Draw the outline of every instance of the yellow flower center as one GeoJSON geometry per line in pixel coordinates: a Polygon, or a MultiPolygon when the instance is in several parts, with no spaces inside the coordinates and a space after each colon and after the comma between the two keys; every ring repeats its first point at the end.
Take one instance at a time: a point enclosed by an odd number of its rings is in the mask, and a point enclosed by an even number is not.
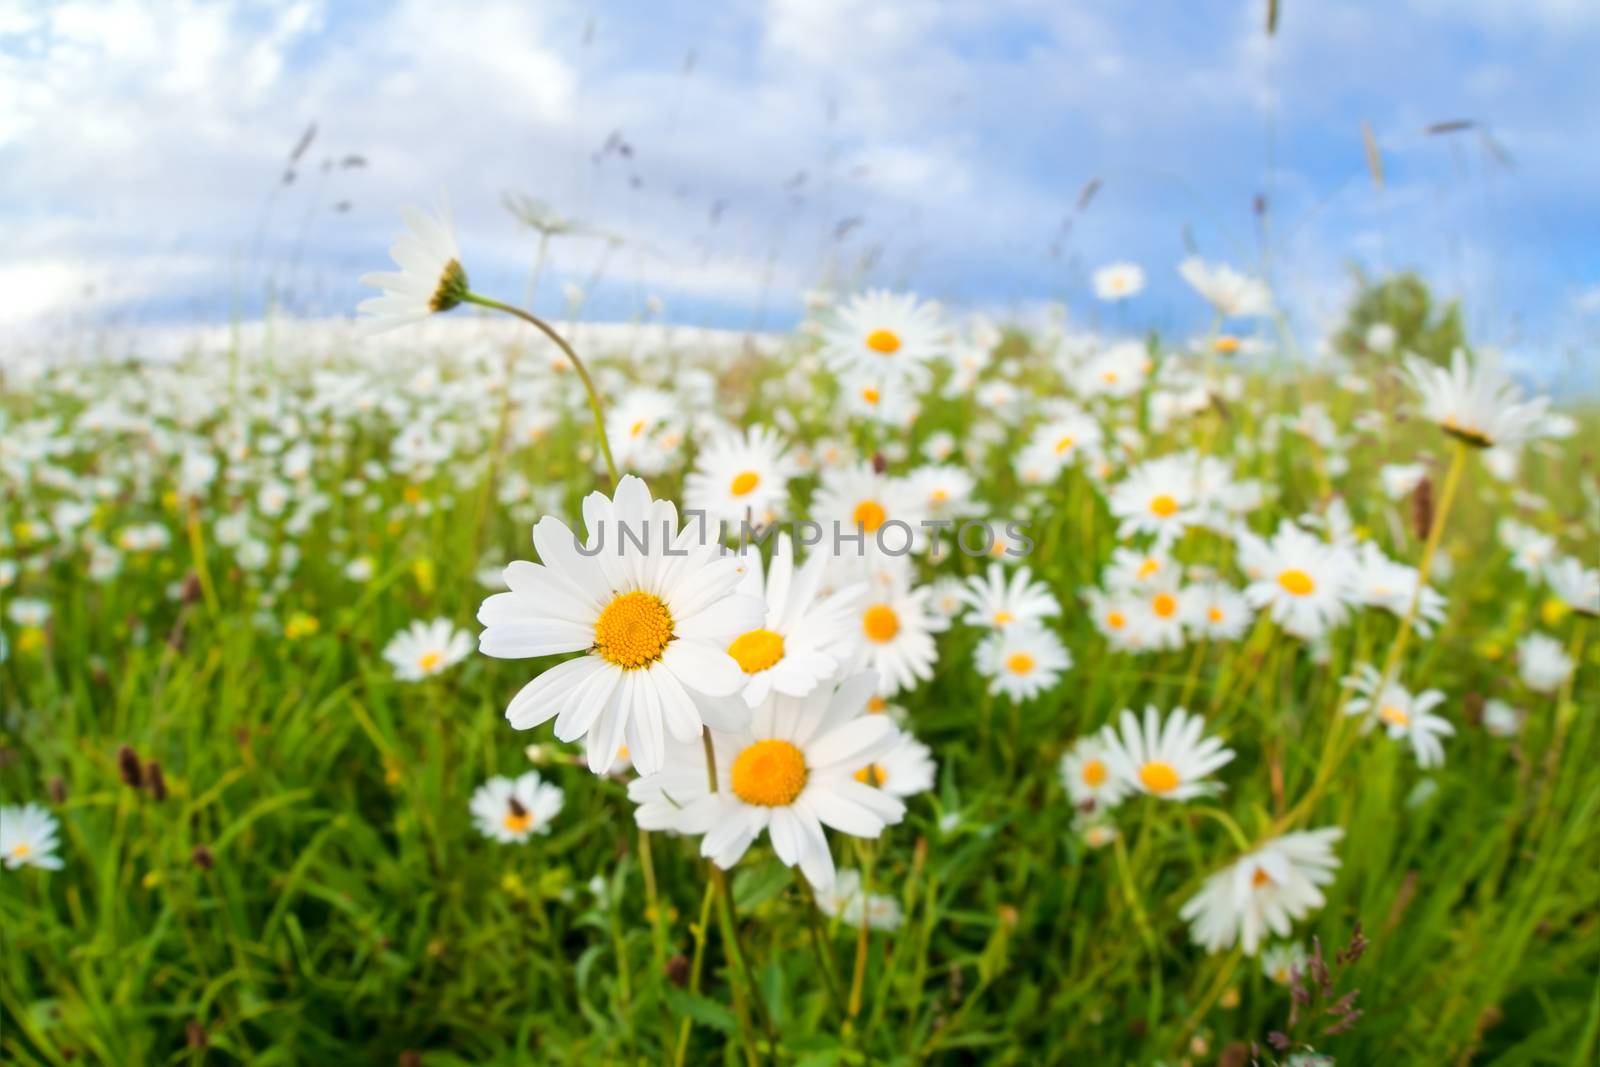
{"type": "Polygon", "coordinates": [[[1118,630],[1122,629],[1126,624],[1126,620],[1125,616],[1122,612],[1113,610],[1107,614],[1106,620],[1107,624],[1111,629],[1118,630]]]}
{"type": "Polygon", "coordinates": [[[808,774],[803,753],[793,744],[779,739],[768,739],[755,742],[740,753],[731,767],[731,783],[734,794],[747,804],[770,807],[788,806],[796,800],[804,788],[808,774]]]}
{"type": "Polygon", "coordinates": [[[1160,593],[1153,598],[1152,607],[1157,616],[1164,618],[1171,618],[1177,611],[1178,603],[1175,597],[1167,593],[1160,593]]]}
{"type": "Polygon", "coordinates": [[[863,615],[863,629],[867,637],[876,643],[885,643],[890,641],[898,634],[900,627],[898,616],[888,604],[877,604],[869,607],[863,615]]]}
{"type": "Polygon", "coordinates": [[[1163,762],[1149,762],[1140,767],[1139,778],[1146,789],[1157,795],[1163,795],[1172,791],[1178,787],[1180,780],[1178,773],[1171,765],[1163,762]]]}
{"type": "Polygon", "coordinates": [[[26,843],[18,843],[11,851],[11,855],[15,858],[20,859],[24,858],[31,853],[32,849],[30,845],[26,843]]]}
{"type": "Polygon", "coordinates": [[[879,329],[871,332],[866,339],[867,347],[883,355],[892,355],[900,349],[902,342],[898,334],[890,330],[879,329]]]}
{"type": "Polygon", "coordinates": [[[1224,617],[1222,611],[1214,606],[1209,608],[1207,614],[1209,620],[1213,623],[1220,623],[1224,617]]]}
{"type": "Polygon", "coordinates": [[[1277,580],[1281,587],[1289,593],[1296,596],[1307,596],[1314,592],[1316,585],[1310,575],[1303,571],[1295,569],[1289,569],[1280,573],[1277,580]]]}
{"type": "Polygon", "coordinates": [[[1147,579],[1160,570],[1161,564],[1156,558],[1147,558],[1141,565],[1137,573],[1138,579],[1143,580],[1147,579]]]}
{"type": "Polygon", "coordinates": [[[1178,502],[1169,494],[1159,494],[1150,501],[1150,510],[1156,515],[1162,518],[1168,518],[1175,514],[1179,508],[1178,502]]]}
{"type": "Polygon", "coordinates": [[[443,659],[443,652],[432,650],[421,655],[417,662],[418,668],[425,673],[429,673],[437,669],[443,659]]]}
{"type": "Polygon", "coordinates": [[[887,710],[888,704],[886,699],[880,696],[874,695],[868,701],[866,708],[867,712],[874,714],[882,714],[887,710]]]}
{"type": "Polygon", "coordinates": [[[1081,776],[1084,783],[1091,788],[1096,788],[1102,785],[1108,780],[1109,772],[1104,762],[1098,759],[1090,759],[1083,764],[1081,771],[1081,776]]]}
{"type": "Polygon", "coordinates": [[[930,500],[936,504],[947,502],[949,499],[949,491],[943,488],[935,488],[930,495],[930,500]]]}
{"type": "Polygon", "coordinates": [[[754,674],[772,667],[782,659],[785,651],[784,639],[781,635],[772,631],[759,628],[740,635],[729,647],[728,652],[739,664],[745,673],[754,674]]]}
{"type": "Polygon", "coordinates": [[[1388,724],[1401,727],[1409,726],[1410,718],[1406,711],[1397,705],[1383,705],[1379,711],[1379,717],[1388,724]]]}
{"type": "Polygon", "coordinates": [[[881,765],[874,763],[862,768],[856,772],[854,776],[856,780],[865,784],[881,788],[887,783],[887,773],[881,765]]]}
{"type": "Polygon", "coordinates": [[[1004,626],[1014,621],[1015,617],[1010,611],[1002,610],[995,613],[993,617],[993,621],[996,626],[1004,626]]]}
{"type": "Polygon", "coordinates": [[[1004,663],[1008,671],[1018,675],[1025,675],[1035,670],[1036,660],[1032,655],[1024,651],[1017,651],[1009,655],[1004,663]]]}
{"type": "Polygon", "coordinates": [[[735,496],[742,496],[746,495],[756,488],[760,481],[760,476],[754,471],[747,470],[739,473],[733,478],[730,487],[731,494],[735,496]]]}
{"type": "Polygon", "coordinates": [[[1117,372],[1108,370],[1102,373],[1102,377],[1105,382],[1109,384],[1114,384],[1118,381],[1118,376],[1117,372]]]}
{"type": "Polygon", "coordinates": [[[516,833],[526,832],[532,824],[533,820],[532,814],[524,810],[519,812],[510,812],[503,818],[503,825],[506,830],[516,833]]]}
{"type": "Polygon", "coordinates": [[[1217,337],[1213,344],[1214,351],[1224,354],[1236,353],[1241,347],[1240,339],[1232,335],[1224,335],[1217,337]]]}
{"type": "Polygon", "coordinates": [[[657,660],[673,638],[673,619],[665,604],[655,595],[641,591],[633,591],[616,596],[603,610],[595,625],[595,650],[608,661],[626,669],[644,667],[657,660]]]}
{"type": "Polygon", "coordinates": [[[854,510],[852,517],[855,524],[863,528],[865,532],[872,533],[879,529],[887,519],[887,514],[882,505],[873,500],[864,500],[859,503],[854,510]]]}
{"type": "Polygon", "coordinates": [[[1272,879],[1268,873],[1262,868],[1258,867],[1253,874],[1251,883],[1253,888],[1260,888],[1267,885],[1272,884],[1272,879]]]}
{"type": "Polygon", "coordinates": [[[638,420],[631,425],[629,432],[630,437],[635,438],[639,437],[643,433],[646,424],[645,420],[638,420]]]}
{"type": "Polygon", "coordinates": [[[1054,447],[1055,453],[1059,455],[1071,449],[1075,444],[1075,439],[1070,435],[1063,435],[1056,443],[1054,447]]]}
{"type": "Polygon", "coordinates": [[[875,405],[879,403],[881,399],[880,391],[874,387],[869,386],[862,389],[861,394],[863,400],[868,404],[875,405]]]}

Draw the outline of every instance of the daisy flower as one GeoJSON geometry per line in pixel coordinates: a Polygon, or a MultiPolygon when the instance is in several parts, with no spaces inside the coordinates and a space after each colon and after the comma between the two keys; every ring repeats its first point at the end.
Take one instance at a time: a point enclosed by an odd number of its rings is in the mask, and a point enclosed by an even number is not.
{"type": "Polygon", "coordinates": [[[1286,942],[1269,947],[1262,955],[1262,974],[1275,984],[1289,986],[1296,975],[1305,973],[1308,957],[1303,945],[1297,942],[1286,942]]]}
{"type": "Polygon", "coordinates": [[[1383,466],[1379,472],[1380,479],[1385,495],[1391,500],[1397,501],[1411,495],[1426,476],[1427,470],[1423,463],[1403,464],[1405,465],[1392,464],[1383,466]]]}
{"type": "Polygon", "coordinates": [[[1245,275],[1223,264],[1211,264],[1197,257],[1190,257],[1181,262],[1177,271],[1223,317],[1260,317],[1271,314],[1271,294],[1265,283],[1245,275]]]}
{"type": "Polygon", "coordinates": [[[824,826],[855,837],[877,838],[886,826],[900,822],[906,809],[899,798],[858,781],[855,772],[884,758],[897,742],[900,734],[886,716],[861,714],[875,681],[868,675],[858,673],[834,688],[820,687],[804,699],[774,694],[756,710],[745,728],[730,732],[712,731],[716,765],[716,791],[710,791],[702,744],[675,744],[665,770],[640,777],[628,785],[637,824],[646,830],[670,830],[701,838],[701,854],[725,870],[734,866],[763,831],[768,833],[775,853],[786,866],[798,866],[814,888],[825,889],[833,883],[835,870],[824,826]]]}
{"type": "Polygon", "coordinates": [[[397,237],[389,252],[401,271],[363,274],[359,283],[384,290],[383,295],[362,301],[357,308],[364,331],[376,333],[404,326],[459,305],[469,292],[466,273],[462,267],[448,208],[442,204],[436,216],[410,205],[400,209],[408,230],[397,237]]]}
{"type": "Polygon", "coordinates": [[[1358,664],[1355,674],[1344,680],[1358,694],[1344,705],[1344,714],[1365,716],[1362,729],[1368,730],[1381,722],[1391,739],[1409,739],[1419,767],[1429,769],[1443,765],[1444,757],[1440,736],[1454,736],[1454,726],[1447,720],[1430,712],[1446,699],[1441,690],[1431,689],[1415,695],[1393,680],[1384,686],[1380,672],[1370,664],[1358,664]]]}
{"type": "Polygon", "coordinates": [[[1496,528],[1497,537],[1512,555],[1512,566],[1526,577],[1533,579],[1544,572],[1547,565],[1557,557],[1557,545],[1554,538],[1534,528],[1508,517],[1501,519],[1496,528]]]}
{"type": "Polygon", "coordinates": [[[834,322],[823,328],[821,358],[837,374],[862,373],[870,377],[894,377],[901,380],[918,373],[931,358],[943,351],[946,340],[935,305],[919,302],[914,295],[874,290],[856,296],[839,310],[834,322]]]}
{"type": "Polygon", "coordinates": [[[929,518],[953,520],[974,513],[974,503],[972,496],[976,484],[973,475],[963,467],[948,465],[926,465],[916,469],[907,476],[905,483],[908,495],[919,499],[923,510],[929,518]]]}
{"type": "Polygon", "coordinates": [[[980,675],[990,680],[989,691],[1019,702],[1031,699],[1053,688],[1059,681],[1061,674],[1073,666],[1072,656],[1055,633],[1037,624],[1022,623],[993,631],[977,646],[974,662],[980,675]]]}
{"type": "Polygon", "coordinates": [[[687,476],[684,489],[685,512],[702,512],[710,524],[727,523],[740,530],[745,521],[758,528],[778,520],[787,501],[789,481],[797,472],[781,437],[768,427],[754,427],[744,432],[724,431],[715,435],[698,453],[693,470],[687,476]]]}
{"type": "Polygon", "coordinates": [[[417,681],[440,673],[465,659],[472,650],[472,637],[466,630],[456,628],[448,618],[438,618],[431,621],[418,620],[392,638],[384,649],[383,656],[394,668],[396,678],[401,681],[417,681]]]}
{"type": "Polygon", "coordinates": [[[1053,481],[1064,467],[1074,464],[1083,455],[1098,451],[1103,439],[1102,427],[1093,417],[1077,409],[1069,409],[1058,413],[1034,429],[1030,437],[1027,452],[1044,458],[1054,467],[1048,480],[1053,481]]]}
{"type": "Polygon", "coordinates": [[[695,740],[710,714],[730,728],[739,723],[722,700],[741,691],[748,678],[726,649],[739,635],[760,627],[766,614],[761,600],[737,592],[742,563],[715,542],[700,539],[691,525],[679,533],[676,509],[669,501],[653,501],[642,479],[629,475],[620,480],[613,498],[593,492],[582,503],[589,540],[581,545],[567,525],[547,515],[532,529],[541,564],[516,560],[505,569],[508,592],[488,596],[479,610],[481,652],[501,659],[583,652],[540,673],[511,700],[506,716],[516,729],[527,729],[556,718],[556,738],[570,742],[594,732],[588,752],[590,770],[603,774],[624,740],[642,774],[661,770],[667,734],[682,742],[695,740]]]}
{"type": "Polygon", "coordinates": [[[1421,597],[1417,598],[1419,572],[1414,568],[1390,559],[1374,542],[1368,541],[1361,544],[1356,557],[1358,568],[1355,578],[1357,596],[1368,606],[1380,608],[1402,618],[1410,611],[1413,600],[1417,600],[1417,610],[1412,620],[1418,636],[1427,637],[1432,633],[1434,625],[1443,619],[1447,602],[1446,598],[1427,585],[1421,588],[1421,597]]]}
{"type": "Polygon", "coordinates": [[[24,805],[0,807],[0,861],[7,870],[30,866],[51,870],[62,869],[63,863],[57,854],[59,825],[55,816],[37,804],[29,803],[24,805]]]}
{"type": "Polygon", "coordinates": [[[1197,584],[1191,588],[1194,610],[1188,622],[1195,636],[1217,641],[1234,641],[1242,637],[1253,622],[1254,613],[1245,597],[1237,590],[1223,582],[1211,581],[1197,584]]]}
{"type": "Polygon", "coordinates": [[[1140,636],[1138,631],[1130,625],[1134,610],[1134,599],[1131,594],[1114,590],[1109,592],[1091,588],[1084,591],[1090,617],[1096,628],[1116,650],[1133,651],[1138,647],[1140,636]]]}
{"type": "Polygon", "coordinates": [[[1127,476],[1110,491],[1108,502],[1112,514],[1120,520],[1118,535],[1127,538],[1140,534],[1154,534],[1160,544],[1169,544],[1197,519],[1198,501],[1194,455],[1184,453],[1160,457],[1140,464],[1128,472],[1127,476]]]}
{"type": "Polygon", "coordinates": [[[930,587],[912,587],[909,567],[894,567],[885,572],[886,582],[874,583],[858,603],[857,616],[861,646],[855,666],[869,668],[877,674],[879,695],[887,698],[910,689],[931,678],[938,654],[932,633],[941,628],[929,608],[930,587]]]}
{"type": "Polygon", "coordinates": [[[1000,629],[1016,624],[1036,623],[1060,614],[1059,602],[1044,583],[1034,581],[1031,569],[1022,564],[1008,577],[1000,564],[991,562],[984,576],[973,575],[967,578],[962,597],[971,610],[964,616],[964,621],[976,626],[1000,629]]]}
{"type": "Polygon", "coordinates": [[[1123,398],[1137,394],[1143,387],[1153,366],[1148,351],[1140,342],[1121,342],[1079,366],[1073,375],[1074,390],[1081,396],[1123,398]]]}
{"type": "Polygon", "coordinates": [[[829,558],[816,551],[797,569],[792,541],[785,533],[777,537],[770,566],[763,568],[759,554],[751,550],[744,558],[749,562],[738,591],[765,604],[765,615],[759,626],[737,636],[726,649],[747,677],[741,693],[749,707],[757,707],[772,690],[793,697],[805,697],[822,681],[834,675],[856,652],[855,630],[857,605],[867,591],[865,585],[855,585],[823,595],[820,591],[829,558]]]}
{"type": "Polygon", "coordinates": [[[1164,721],[1155,707],[1147,705],[1142,724],[1130,709],[1120,713],[1120,737],[1109,724],[1101,732],[1107,762],[1115,774],[1131,789],[1165,799],[1183,801],[1215,791],[1221,786],[1203,779],[1231,761],[1236,754],[1215,737],[1202,738],[1205,720],[1178,707],[1164,721]]]}
{"type": "Polygon", "coordinates": [[[1575,667],[1574,661],[1567,655],[1559,641],[1544,634],[1531,633],[1518,644],[1518,663],[1522,681],[1533,691],[1546,694],[1554,694],[1565,682],[1575,667]]]}
{"type": "Polygon", "coordinates": [[[878,761],[857,769],[855,776],[857,780],[903,798],[926,792],[933,788],[937,772],[937,763],[932,757],[929,747],[902,730],[894,746],[878,761]]]}
{"type": "MultiPolygon", "coordinates": [[[[825,914],[840,921],[842,927],[852,930],[859,930],[863,917],[863,900],[861,871],[852,868],[838,871],[831,888],[816,893],[817,906],[825,914]]],[[[901,906],[893,896],[872,893],[865,895],[865,917],[869,928],[882,931],[893,931],[899,928],[903,920],[901,906]]]]}
{"type": "Polygon", "coordinates": [[[1561,557],[1547,564],[1544,571],[1545,577],[1557,597],[1575,612],[1590,616],[1600,616],[1600,570],[1586,568],[1576,557],[1561,557]]]}
{"type": "Polygon", "coordinates": [[[1257,562],[1263,574],[1246,588],[1245,594],[1252,607],[1269,611],[1273,620],[1293,635],[1309,641],[1322,636],[1346,622],[1353,597],[1356,563],[1349,550],[1325,542],[1284,519],[1257,562]]]}
{"type": "Polygon", "coordinates": [[[534,834],[548,834],[551,820],[561,811],[564,801],[563,791],[553,784],[542,781],[537,771],[529,771],[514,779],[503,776],[491,777],[475,791],[470,803],[470,810],[478,830],[484,836],[502,843],[522,843],[534,834]]]}
{"type": "Polygon", "coordinates": [[[1449,368],[1441,367],[1414,355],[1407,358],[1405,371],[1419,396],[1423,416],[1457,439],[1480,448],[1514,445],[1540,435],[1548,414],[1548,398],[1525,400],[1521,389],[1491,357],[1479,357],[1474,364],[1460,348],[1453,353],[1449,368]]]}
{"type": "MultiPolygon", "coordinates": [[[[886,523],[903,524],[910,529],[913,545],[921,544],[925,532],[919,525],[924,515],[903,481],[875,471],[869,462],[825,470],[811,504],[811,517],[825,527],[824,540],[844,541],[852,546],[857,555],[864,555],[871,551],[886,523]],[[852,539],[858,534],[864,535],[863,544],[857,547],[852,539]]],[[[882,535],[887,546],[897,548],[906,538],[905,530],[895,529],[882,535]]]]}
{"type": "Polygon", "coordinates": [[[1100,268],[1095,271],[1092,279],[1095,295],[1103,301],[1118,301],[1134,296],[1144,288],[1145,276],[1141,267],[1131,262],[1117,262],[1100,268]]]}
{"type": "Polygon", "coordinates": [[[1320,887],[1331,883],[1340,864],[1331,847],[1344,835],[1339,827],[1289,833],[1264,844],[1208,878],[1199,892],[1181,907],[1180,916],[1191,923],[1192,940],[1211,952],[1224,951],[1239,942],[1246,955],[1254,955],[1268,931],[1281,937],[1290,935],[1292,924],[1326,902],[1320,887]]]}
{"type": "Polygon", "coordinates": [[[1078,739],[1062,757],[1059,766],[1061,780],[1075,806],[1089,810],[1104,810],[1117,806],[1128,794],[1132,788],[1125,779],[1113,773],[1103,738],[1098,735],[1090,735],[1078,739]]]}
{"type": "Polygon", "coordinates": [[[1513,737],[1520,732],[1526,712],[1500,699],[1489,699],[1483,708],[1482,719],[1484,727],[1492,736],[1503,738],[1513,737]]]}

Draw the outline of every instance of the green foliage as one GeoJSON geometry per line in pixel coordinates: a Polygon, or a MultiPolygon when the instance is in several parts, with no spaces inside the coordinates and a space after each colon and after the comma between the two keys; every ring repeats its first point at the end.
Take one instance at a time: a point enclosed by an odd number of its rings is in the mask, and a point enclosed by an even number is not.
{"type": "Polygon", "coordinates": [[[1439,306],[1426,282],[1414,272],[1401,272],[1374,280],[1357,267],[1352,269],[1356,290],[1341,328],[1334,336],[1335,349],[1352,358],[1377,364],[1385,364],[1397,360],[1402,353],[1414,353],[1436,363],[1446,363],[1457,349],[1466,348],[1467,342],[1458,301],[1451,300],[1439,306]],[[1383,352],[1371,347],[1372,327],[1385,324],[1394,331],[1393,343],[1383,352]]]}

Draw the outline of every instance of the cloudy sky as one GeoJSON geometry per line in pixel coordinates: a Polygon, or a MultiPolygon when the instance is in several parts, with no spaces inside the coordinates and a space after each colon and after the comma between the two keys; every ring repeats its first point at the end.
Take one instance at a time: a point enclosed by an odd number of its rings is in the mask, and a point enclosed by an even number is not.
{"type": "Polygon", "coordinates": [[[295,314],[347,314],[362,294],[354,277],[385,266],[400,204],[449,196],[475,289],[521,299],[537,241],[501,204],[507,191],[538,197],[603,236],[557,238],[539,302],[553,310],[562,280],[589,286],[589,317],[628,318],[653,294],[674,320],[740,328],[791,323],[803,290],[824,283],[902,285],[958,306],[1025,315],[1058,300],[1083,324],[1200,328],[1206,313],[1173,270],[1188,250],[1266,274],[1309,341],[1348,293],[1350,269],[1422,268],[1441,292],[1464,299],[1471,332],[1545,378],[1594,365],[1600,334],[1600,70],[1600,4],[1590,0],[1283,0],[1278,36],[1264,35],[1265,0],[1114,0],[598,2],[135,2],[9,3],[0,18],[0,331],[260,316],[268,300],[295,314]],[[1107,313],[1086,291],[1092,268],[1122,258],[1143,264],[1152,284],[1132,306],[1107,313]],[[1374,132],[1386,180],[1376,187],[1363,151],[1362,122],[1374,132]],[[1427,134],[1432,123],[1472,121],[1452,134],[1427,134]]]}

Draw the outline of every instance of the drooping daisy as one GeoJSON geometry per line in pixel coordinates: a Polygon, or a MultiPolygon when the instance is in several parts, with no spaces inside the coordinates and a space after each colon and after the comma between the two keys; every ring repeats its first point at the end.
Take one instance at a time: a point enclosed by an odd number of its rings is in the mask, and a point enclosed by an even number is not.
{"type": "Polygon", "coordinates": [[[1103,738],[1098,735],[1089,735],[1078,739],[1062,757],[1059,766],[1061,780],[1075,806],[1082,809],[1098,811],[1113,808],[1123,800],[1132,788],[1124,778],[1112,772],[1103,738]]]}
{"type": "Polygon", "coordinates": [[[1270,291],[1263,281],[1246,276],[1226,265],[1209,263],[1196,257],[1189,257],[1179,265],[1178,270],[1181,276],[1224,317],[1258,317],[1270,314],[1272,305],[1270,291]]]}
{"type": "Polygon", "coordinates": [[[472,652],[472,637],[465,629],[458,629],[448,618],[438,618],[431,621],[416,620],[392,638],[384,649],[383,656],[394,668],[396,678],[401,681],[417,681],[440,673],[463,660],[472,652]]]}
{"type": "Polygon", "coordinates": [[[759,600],[766,606],[761,625],[735,637],[727,649],[747,678],[741,692],[750,708],[759,705],[772,690],[793,697],[807,696],[819,683],[833,676],[857,653],[857,611],[867,588],[860,584],[823,594],[821,590],[829,557],[815,551],[802,566],[795,566],[793,543],[786,533],[777,537],[770,566],[764,568],[758,554],[752,551],[745,556],[748,565],[738,591],[759,600]]]}
{"type": "Polygon", "coordinates": [[[1343,836],[1342,828],[1335,827],[1290,833],[1267,842],[1209,877],[1196,895],[1183,905],[1179,916],[1190,922],[1193,941],[1212,952],[1224,951],[1238,942],[1246,955],[1254,955],[1269,931],[1280,937],[1289,937],[1294,923],[1325,902],[1320,887],[1331,883],[1340,864],[1331,847],[1343,836]]]}
{"type": "MultiPolygon", "coordinates": [[[[842,929],[849,931],[858,930],[863,918],[862,876],[860,870],[848,868],[838,871],[831,888],[816,893],[816,901],[820,910],[831,918],[839,919],[842,929]]],[[[865,895],[865,919],[871,929],[886,931],[898,930],[903,920],[901,906],[895,898],[886,894],[871,893],[865,895]]]]}
{"type": "Polygon", "coordinates": [[[936,306],[919,302],[913,294],[896,294],[878,289],[856,296],[839,311],[834,322],[823,328],[821,357],[836,374],[862,373],[870,377],[893,377],[900,380],[920,372],[926,362],[942,351],[947,343],[936,306]]]}
{"type": "Polygon", "coordinates": [[[1141,267],[1131,262],[1116,262],[1100,268],[1094,272],[1092,281],[1095,294],[1099,299],[1106,301],[1119,301],[1134,296],[1144,288],[1145,276],[1141,267]]]}
{"type": "Polygon", "coordinates": [[[365,300],[357,308],[364,331],[376,333],[404,326],[457,306],[469,291],[447,206],[441,205],[436,216],[410,205],[400,209],[408,230],[397,237],[389,252],[401,271],[368,273],[359,279],[361,284],[383,289],[383,295],[365,300]]]}
{"type": "Polygon", "coordinates": [[[932,757],[929,747],[902,730],[893,748],[875,762],[858,769],[855,776],[857,780],[886,791],[897,797],[907,798],[933,789],[938,765],[932,757]]]}
{"type": "Polygon", "coordinates": [[[1263,575],[1248,586],[1244,594],[1254,608],[1269,610],[1272,619],[1289,633],[1308,641],[1320,637],[1346,622],[1355,590],[1356,563],[1348,549],[1326,543],[1285,519],[1265,547],[1263,557],[1258,561],[1263,575]]]}
{"type": "Polygon", "coordinates": [[[1519,670],[1523,682],[1533,691],[1546,694],[1554,694],[1565,682],[1576,666],[1557,640],[1542,633],[1530,633],[1517,645],[1519,670]]]}
{"type": "Polygon", "coordinates": [[[730,733],[712,731],[718,789],[710,791],[703,746],[675,744],[665,770],[640,777],[628,785],[637,824],[647,830],[670,830],[701,837],[701,854],[725,869],[731,868],[765,830],[778,857],[786,866],[798,866],[814,888],[826,889],[834,880],[834,865],[823,827],[862,838],[874,838],[904,817],[903,801],[856,779],[856,771],[885,757],[900,735],[888,717],[861,713],[875,680],[864,674],[847,678],[836,689],[824,686],[801,699],[775,694],[755,710],[747,727],[730,733]]]}
{"type": "Polygon", "coordinates": [[[686,478],[684,496],[686,512],[703,512],[711,525],[726,523],[736,531],[746,522],[757,529],[781,518],[788,498],[789,480],[798,472],[786,452],[786,445],[776,431],[766,427],[753,427],[742,433],[730,431],[719,432],[697,453],[694,468],[686,478]]]}
{"type": "Polygon", "coordinates": [[[962,598],[970,608],[963,621],[976,626],[999,629],[1014,625],[1036,623],[1060,614],[1060,604],[1044,583],[1034,581],[1031,569],[1021,564],[1009,577],[999,563],[990,563],[984,576],[968,576],[962,598]]]}
{"type": "Polygon", "coordinates": [[[470,803],[470,810],[479,832],[485,836],[501,843],[522,843],[534,834],[548,834],[551,822],[564,806],[564,792],[552,783],[544,782],[536,771],[529,771],[514,779],[503,776],[492,776],[475,791],[470,803]]]}
{"type": "Polygon", "coordinates": [[[1419,395],[1423,416],[1457,439],[1480,448],[1516,445],[1540,434],[1548,415],[1549,398],[1525,399],[1521,388],[1504,372],[1495,358],[1483,355],[1470,362],[1463,350],[1456,350],[1447,369],[1413,355],[1406,360],[1406,372],[1419,395]]]}
{"type": "Polygon", "coordinates": [[[557,739],[570,742],[590,733],[589,767],[602,774],[625,741],[642,774],[661,770],[666,735],[687,743],[698,736],[709,715],[731,729],[739,723],[723,701],[742,689],[748,678],[726,650],[735,638],[762,625],[765,609],[761,600],[735,591],[741,577],[741,561],[689,526],[679,532],[676,508],[668,501],[653,501],[643,481],[631,475],[620,480],[613,498],[592,492],[583,503],[588,540],[581,545],[567,525],[547,515],[532,530],[541,563],[515,561],[505,571],[509,592],[489,596],[479,610],[481,652],[499,658],[526,658],[581,651],[585,654],[550,667],[528,683],[511,701],[506,715],[516,729],[528,729],[555,718],[557,739]]]}
{"type": "Polygon", "coordinates": [[[1108,724],[1100,734],[1109,766],[1130,788],[1159,798],[1182,801],[1220,790],[1221,784],[1204,780],[1234,758],[1235,753],[1215,737],[1203,737],[1205,719],[1176,707],[1163,722],[1155,706],[1146,706],[1142,724],[1130,709],[1122,711],[1119,721],[1120,735],[1108,724]]]}
{"type": "Polygon", "coordinates": [[[1006,627],[990,633],[978,646],[975,653],[975,663],[979,674],[989,679],[989,692],[1006,696],[1013,701],[1025,701],[1051,689],[1059,682],[1061,674],[1073,666],[1072,656],[1055,633],[1037,624],[1024,623],[1006,627]]]}
{"type": "Polygon", "coordinates": [[[24,805],[0,807],[0,862],[9,870],[30,866],[51,870],[61,869],[64,863],[57,854],[59,826],[56,817],[38,804],[30,803],[24,805]]]}
{"type": "Polygon", "coordinates": [[[1556,596],[1572,610],[1593,617],[1600,616],[1600,570],[1586,568],[1577,557],[1561,557],[1546,565],[1544,574],[1556,596]]]}
{"type": "Polygon", "coordinates": [[[1370,664],[1358,664],[1355,674],[1345,680],[1357,694],[1343,706],[1345,714],[1365,716],[1362,729],[1369,730],[1381,723],[1391,739],[1408,739],[1420,768],[1429,769],[1444,764],[1444,755],[1440,736],[1454,736],[1455,727],[1447,720],[1430,712],[1446,699],[1441,690],[1431,689],[1415,695],[1392,679],[1386,686],[1379,671],[1370,664]]]}

